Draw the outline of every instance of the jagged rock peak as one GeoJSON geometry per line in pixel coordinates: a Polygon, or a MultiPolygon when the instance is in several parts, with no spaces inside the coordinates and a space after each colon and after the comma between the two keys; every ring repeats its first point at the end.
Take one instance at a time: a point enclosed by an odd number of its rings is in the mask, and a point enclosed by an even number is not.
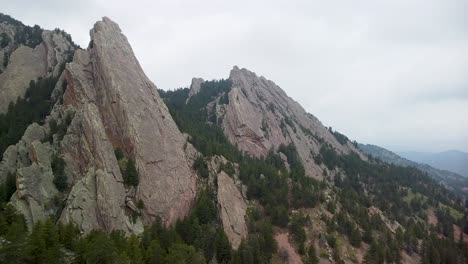
{"type": "Polygon", "coordinates": [[[305,111],[300,104],[291,98],[275,83],[244,68],[234,66],[230,73],[229,80],[233,83],[228,95],[228,104],[218,106],[216,114],[228,139],[242,150],[257,157],[266,156],[271,149],[277,149],[281,145],[295,145],[299,155],[303,161],[307,174],[314,177],[321,178],[323,166],[315,163],[314,158],[318,154],[322,144],[326,143],[340,153],[346,154],[354,151],[365,160],[365,156],[348,141],[340,143],[336,137],[315,117],[305,111]]]}
{"type": "Polygon", "coordinates": [[[202,78],[192,78],[192,81],[190,87],[188,98],[189,98],[195,95],[200,91],[201,87],[201,86],[204,81],[202,78]]]}
{"type": "MultiPolygon", "coordinates": [[[[134,197],[135,202],[140,201],[145,205],[142,214],[144,222],[149,224],[159,215],[166,224],[171,224],[178,219],[188,214],[196,192],[196,177],[191,168],[192,160],[187,158],[186,151],[188,144],[186,138],[179,130],[157,92],[156,87],[145,74],[135,56],[130,45],[117,24],[105,16],[101,21],[97,22],[91,32],[92,44],[89,49],[90,64],[92,65],[93,82],[89,83],[90,78],[83,78],[89,73],[86,59],[76,67],[73,62],[69,68],[72,78],[71,83],[81,85],[78,94],[95,95],[96,98],[85,98],[84,112],[88,109],[87,104],[95,105],[99,113],[89,113],[90,123],[102,123],[106,136],[112,147],[111,152],[104,150],[100,151],[111,159],[115,159],[113,149],[118,148],[122,149],[127,156],[134,159],[139,172],[140,178],[134,197]]],[[[89,136],[99,134],[95,131],[90,131],[89,136]]],[[[118,196],[125,198],[126,194],[122,193],[118,196]]],[[[64,95],[68,98],[77,97],[64,95]]]]}
{"type": "Polygon", "coordinates": [[[96,229],[106,230],[121,229],[129,233],[141,233],[143,224],[150,224],[159,216],[167,226],[189,213],[196,194],[196,174],[192,168],[195,150],[179,130],[160,97],[155,86],[144,73],[120,27],[108,18],[102,18],[90,32],[92,40],[87,50],[77,50],[71,63],[67,64],[54,90],[55,95],[63,94],[63,100],[58,100],[44,126],[36,125],[26,131],[35,131],[33,140],[25,137],[5,156],[0,168],[0,172],[16,172],[22,188],[14,195],[13,204],[24,214],[29,225],[53,214],[60,215],[59,222],[74,222],[84,233],[96,229]],[[69,188],[59,193],[52,183],[51,161],[54,154],[64,160],[64,168],[69,188]],[[130,160],[134,161],[139,177],[137,184],[125,184],[125,168],[130,160]],[[50,207],[58,194],[64,203],[63,209],[50,207]],[[50,129],[52,122],[64,128],[61,137],[50,129]],[[123,157],[117,158],[116,149],[121,149],[123,157]],[[34,190],[47,190],[48,197],[34,190]],[[15,166],[2,169],[3,164],[15,166]],[[21,156],[9,155],[22,152],[21,156]]]}

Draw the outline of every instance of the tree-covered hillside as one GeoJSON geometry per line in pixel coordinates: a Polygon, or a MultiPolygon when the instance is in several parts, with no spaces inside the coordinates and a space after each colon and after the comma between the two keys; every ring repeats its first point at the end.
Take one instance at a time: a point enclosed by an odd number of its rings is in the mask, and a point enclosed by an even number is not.
{"type": "Polygon", "coordinates": [[[400,166],[409,167],[413,167],[426,173],[437,181],[443,183],[447,188],[464,197],[468,199],[468,178],[462,176],[456,173],[448,171],[437,169],[426,164],[414,162],[404,158],[390,151],[380,147],[374,145],[366,144],[358,144],[359,148],[372,157],[377,158],[385,162],[393,164],[400,166]]]}
{"type": "MultiPolygon", "coordinates": [[[[187,104],[188,89],[182,89],[161,93],[180,128],[192,136],[191,142],[207,156],[215,154],[222,155],[241,165],[240,179],[248,187],[249,199],[261,201],[264,215],[274,226],[283,227],[290,226],[297,208],[312,208],[325,204],[330,214],[324,214],[324,221],[327,225],[327,242],[332,245],[334,236],[346,237],[353,247],[361,248],[361,241],[371,246],[365,255],[367,263],[401,262],[401,251],[419,255],[425,263],[437,263],[438,259],[445,263],[463,263],[467,257],[467,244],[453,237],[452,224],[468,230],[463,200],[423,172],[417,169],[388,164],[372,159],[368,162],[361,160],[356,154],[340,155],[327,144],[323,144],[319,155],[315,157],[317,163],[325,164],[324,174],[328,175],[323,182],[317,182],[305,177],[302,165],[293,147],[284,145],[263,159],[254,159],[241,154],[236,148],[228,143],[209,108],[214,108],[213,104],[223,104],[226,97],[228,81],[204,82],[199,94],[191,98],[187,104]],[[281,167],[281,161],[274,161],[275,153],[285,153],[292,169],[289,174],[281,167]],[[440,221],[434,227],[428,224],[428,209],[438,211],[440,221]],[[382,217],[369,212],[371,208],[377,208],[382,217]],[[395,224],[395,229],[387,228],[391,224],[395,224]],[[328,200],[323,196],[327,192],[328,200]]],[[[309,258],[303,247],[306,240],[302,235],[294,236],[305,261],[309,258]]],[[[338,253],[334,258],[337,262],[340,258],[338,253]]]]}

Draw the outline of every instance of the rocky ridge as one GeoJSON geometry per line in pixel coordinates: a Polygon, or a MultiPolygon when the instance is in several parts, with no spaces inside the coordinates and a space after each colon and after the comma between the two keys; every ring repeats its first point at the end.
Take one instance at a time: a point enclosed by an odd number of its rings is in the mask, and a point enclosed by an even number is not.
{"type": "Polygon", "coordinates": [[[7,150],[0,171],[16,173],[18,190],[11,201],[25,217],[30,225],[51,215],[58,215],[59,221],[66,222],[72,221],[86,233],[94,229],[112,230],[119,229],[134,233],[142,232],[143,223],[150,224],[159,216],[167,226],[188,214],[196,194],[196,176],[191,167],[195,151],[180,132],[158,94],[155,86],[144,74],[127,40],[116,23],[105,17],[91,29],[91,46],[86,50],[76,50],[72,64],[68,63],[56,86],[54,93],[58,100],[44,126],[31,125],[20,142],[7,150]],[[126,186],[115,153],[115,149],[121,149],[126,157],[134,160],[139,174],[139,185],[135,187],[126,186]],[[61,194],[52,183],[53,177],[51,161],[55,155],[64,160],[69,189],[61,194]],[[55,132],[57,126],[62,129],[62,134],[55,132]],[[137,209],[136,203],[144,205],[137,209]],[[42,177],[34,177],[38,173],[42,177]]]}
{"type": "Polygon", "coordinates": [[[62,31],[58,30],[43,30],[38,27],[31,28],[22,24],[4,15],[0,13],[0,41],[1,39],[0,52],[0,113],[5,113],[10,102],[15,102],[18,97],[23,97],[31,81],[50,76],[58,77],[63,69],[64,64],[73,54],[77,47],[72,41],[69,35],[62,31]],[[35,35],[34,41],[24,41],[24,36],[25,32],[31,32],[30,34],[35,35]]]}
{"type": "Polygon", "coordinates": [[[225,134],[231,143],[238,146],[242,150],[249,154],[257,157],[266,156],[270,150],[277,150],[279,146],[293,144],[296,148],[303,162],[307,175],[318,179],[322,178],[323,166],[314,161],[314,157],[318,155],[323,142],[342,154],[356,153],[364,160],[368,158],[348,140],[340,143],[330,130],[325,127],[316,117],[308,113],[295,101],[286,95],[284,91],[273,82],[246,69],[241,69],[236,66],[231,70],[229,79],[232,83],[232,87],[228,93],[228,104],[220,104],[220,98],[225,95],[219,96],[213,104],[216,103],[216,115],[225,134]]]}

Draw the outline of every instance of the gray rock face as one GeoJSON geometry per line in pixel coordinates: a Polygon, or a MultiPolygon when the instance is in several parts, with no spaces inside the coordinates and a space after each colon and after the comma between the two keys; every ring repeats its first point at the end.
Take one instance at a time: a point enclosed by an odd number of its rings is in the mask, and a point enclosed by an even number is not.
{"type": "Polygon", "coordinates": [[[235,184],[232,178],[227,175],[223,170],[218,174],[217,179],[218,189],[217,196],[221,218],[224,230],[233,248],[237,250],[242,240],[247,237],[248,231],[245,220],[247,205],[241,193],[235,184]]]}
{"type": "Polygon", "coordinates": [[[34,49],[26,46],[22,46],[18,48],[11,54],[8,66],[0,76],[0,113],[6,112],[10,102],[15,102],[18,97],[23,97],[28,87],[31,80],[35,80],[46,75],[47,71],[46,49],[44,45],[40,44],[34,49]]]}
{"type": "Polygon", "coordinates": [[[128,224],[125,216],[127,194],[122,182],[122,177],[114,153],[114,148],[120,148],[130,157],[134,158],[139,174],[139,185],[135,192],[134,199],[143,201],[144,205],[142,212],[143,222],[149,224],[159,215],[167,225],[188,214],[196,194],[196,177],[191,168],[192,160],[186,156],[186,138],[178,129],[157,92],[155,85],[147,78],[135,57],[126,37],[122,34],[118,25],[107,18],[97,22],[91,31],[92,47],[87,51],[77,51],[73,63],[67,65],[67,87],[64,97],[64,105],[74,107],[77,111],[78,124],[69,131],[74,137],[64,138],[64,153],[69,156],[70,166],[77,172],[87,172],[88,179],[82,179],[80,173],[74,177],[81,181],[80,185],[74,186],[71,193],[79,198],[68,201],[63,220],[91,215],[97,206],[98,212],[92,220],[81,220],[82,223],[95,222],[100,228],[109,229],[119,228],[128,224]],[[81,195],[90,194],[87,210],[81,207],[81,195]],[[97,191],[97,195],[92,197],[94,187],[97,191]],[[89,175],[91,167],[96,172],[89,175]],[[83,213],[76,213],[77,208],[83,213]]]}
{"type": "MultiPolygon", "coordinates": [[[[118,25],[105,17],[91,31],[92,46],[87,50],[76,50],[72,63],[67,64],[65,70],[60,77],[52,96],[58,99],[63,93],[63,100],[58,100],[44,126],[31,125],[19,143],[8,150],[0,166],[1,180],[7,172],[16,173],[18,189],[11,202],[24,214],[29,224],[58,213],[60,222],[74,222],[84,233],[96,229],[106,230],[121,229],[128,233],[138,233],[143,231],[143,223],[150,224],[159,215],[167,226],[188,214],[196,195],[196,175],[192,168],[193,160],[197,155],[196,150],[187,141],[187,137],[180,132],[159,95],[154,84],[147,78],[135,57],[126,37],[122,34],[118,25]],[[139,185],[135,187],[125,186],[119,164],[114,152],[119,147],[127,158],[134,159],[139,175],[139,185]],[[57,155],[63,159],[69,188],[61,194],[53,183],[54,176],[51,167],[52,155],[57,155]],[[50,144],[52,121],[65,130],[62,135],[54,134],[50,144]],[[136,208],[139,201],[143,202],[144,208],[136,208]],[[57,201],[64,204],[57,207],[57,201]]],[[[48,40],[59,50],[60,42],[52,37],[48,40]]],[[[60,62],[63,57],[53,56],[47,60],[60,62]]]]}
{"type": "Polygon", "coordinates": [[[197,95],[201,88],[201,84],[205,81],[201,78],[192,78],[192,82],[191,82],[188,98],[189,100],[191,96],[197,95]]]}
{"type": "Polygon", "coordinates": [[[0,48],[1,59],[0,88],[0,113],[6,112],[10,102],[15,102],[18,97],[23,97],[29,85],[30,81],[43,77],[50,76],[59,76],[63,64],[76,48],[69,38],[66,37],[64,33],[56,31],[43,31],[42,36],[43,41],[34,48],[24,46],[14,42],[15,28],[7,23],[0,23],[0,33],[4,33],[8,35],[11,40],[10,44],[4,48],[0,48]],[[9,54],[8,64],[5,68],[3,65],[3,58],[5,54],[9,54]]]}
{"type": "Polygon", "coordinates": [[[217,107],[217,116],[222,119],[222,127],[227,137],[233,144],[237,144],[239,148],[257,157],[266,156],[270,149],[276,149],[282,144],[294,144],[303,162],[307,175],[321,179],[323,168],[315,163],[313,157],[319,153],[321,141],[329,144],[340,153],[345,154],[354,152],[366,159],[364,155],[349,142],[343,145],[339,143],[333,134],[315,117],[307,112],[295,101],[286,95],[282,89],[272,82],[245,69],[239,69],[236,65],[231,72],[229,78],[232,83],[232,88],[229,93],[229,104],[217,107]]]}
{"type": "Polygon", "coordinates": [[[58,192],[53,182],[54,177],[51,166],[51,159],[54,149],[48,142],[40,143],[46,136],[44,128],[33,122],[28,128],[19,143],[8,148],[4,155],[3,160],[0,164],[0,179],[3,181],[8,173],[16,174],[16,182],[17,190],[11,198],[11,203],[24,215],[29,228],[36,221],[43,220],[53,215],[57,205],[56,197],[58,192]]]}

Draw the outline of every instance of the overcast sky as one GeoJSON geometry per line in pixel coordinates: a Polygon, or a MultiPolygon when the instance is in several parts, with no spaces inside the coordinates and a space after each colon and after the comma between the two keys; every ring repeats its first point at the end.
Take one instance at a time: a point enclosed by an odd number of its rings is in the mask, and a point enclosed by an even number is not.
{"type": "Polygon", "coordinates": [[[52,0],[2,1],[1,11],[29,25],[37,24],[46,29],[61,28],[66,30],[80,46],[86,47],[89,41],[89,31],[96,20],[106,15],[118,23],[129,40],[146,73],[160,89],[170,89],[188,86],[192,77],[211,79],[227,78],[233,64],[249,69],[274,81],[290,95],[324,123],[360,142],[380,145],[396,151],[441,151],[449,149],[468,151],[468,1],[464,0],[314,1],[310,0],[296,1],[199,0],[195,1],[85,0],[76,1],[52,0]]]}

